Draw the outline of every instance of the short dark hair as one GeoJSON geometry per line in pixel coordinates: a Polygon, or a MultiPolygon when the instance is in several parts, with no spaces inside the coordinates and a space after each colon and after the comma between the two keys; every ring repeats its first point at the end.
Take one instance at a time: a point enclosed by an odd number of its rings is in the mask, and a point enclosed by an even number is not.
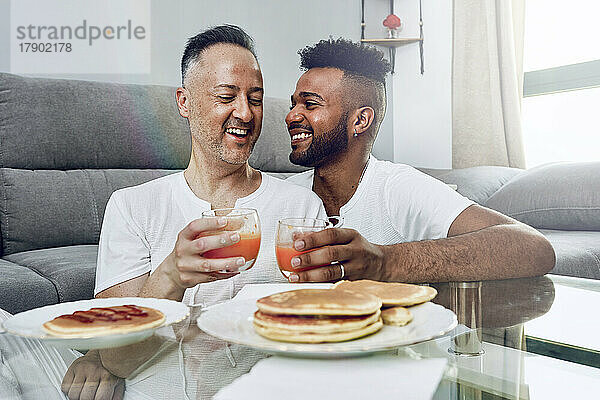
{"type": "Polygon", "coordinates": [[[362,43],[356,43],[346,39],[341,38],[335,39],[331,38],[327,40],[323,40],[312,46],[308,46],[298,51],[301,59],[300,64],[300,68],[306,70],[314,68],[337,68],[351,75],[360,76],[373,80],[380,83],[385,83],[385,76],[391,69],[389,62],[383,58],[383,53],[376,48],[362,43]]]}
{"type": "Polygon", "coordinates": [[[254,41],[244,30],[237,26],[226,24],[210,28],[188,39],[182,58],[181,63],[182,85],[183,85],[186,73],[193,61],[197,59],[202,52],[209,47],[221,43],[228,43],[240,46],[250,51],[257,60],[257,58],[254,47],[254,41]]]}
{"type": "Polygon", "coordinates": [[[348,109],[366,106],[372,107],[376,112],[371,131],[374,139],[385,114],[386,108],[385,77],[391,70],[390,64],[384,57],[382,52],[375,47],[341,38],[331,39],[323,40],[312,46],[308,46],[298,51],[300,58],[300,69],[309,70],[315,68],[333,68],[341,70],[346,84],[344,88],[345,93],[344,98],[348,109]]]}

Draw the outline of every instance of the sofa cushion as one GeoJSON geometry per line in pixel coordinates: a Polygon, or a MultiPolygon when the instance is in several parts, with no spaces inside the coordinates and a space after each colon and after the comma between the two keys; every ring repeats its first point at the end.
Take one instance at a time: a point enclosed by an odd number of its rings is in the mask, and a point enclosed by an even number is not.
{"type": "Polygon", "coordinates": [[[80,245],[28,251],[9,255],[5,259],[14,263],[25,266],[50,281],[55,286],[59,302],[66,302],[93,298],[97,253],[97,245],[80,245]]]}
{"type": "Polygon", "coordinates": [[[434,169],[422,169],[420,170],[442,181],[447,184],[452,184],[457,186],[457,191],[464,196],[480,204],[484,204],[489,198],[505,184],[524,171],[520,169],[496,166],[480,166],[468,168],[448,170],[434,169]]]}
{"type": "Polygon", "coordinates": [[[175,87],[123,84],[59,79],[31,78],[2,73],[0,77],[0,103],[3,111],[0,120],[0,167],[35,169],[131,168],[155,168],[176,169],[184,168],[189,160],[190,148],[190,136],[186,121],[179,115],[175,100],[175,87]]]}
{"type": "Polygon", "coordinates": [[[170,170],[76,170],[68,171],[46,170],[26,170],[3,168],[0,171],[0,218],[3,254],[8,254],[35,249],[78,244],[97,244],[105,207],[112,192],[120,188],[139,184],[176,171],[170,170]]]}
{"type": "Polygon", "coordinates": [[[600,279],[600,232],[594,231],[573,231],[551,230],[540,230],[551,243],[555,251],[557,260],[555,268],[550,272],[554,274],[593,279],[600,279]]]}
{"type": "Polygon", "coordinates": [[[565,230],[600,230],[600,162],[590,162],[586,163],[558,163],[548,164],[531,169],[516,177],[500,189],[486,202],[486,206],[499,211],[514,218],[537,228],[565,230]]]}
{"type": "Polygon", "coordinates": [[[55,286],[47,279],[41,276],[36,272],[24,266],[18,265],[6,260],[0,259],[0,299],[0,308],[13,314],[46,305],[58,303],[58,295],[55,286]]]}

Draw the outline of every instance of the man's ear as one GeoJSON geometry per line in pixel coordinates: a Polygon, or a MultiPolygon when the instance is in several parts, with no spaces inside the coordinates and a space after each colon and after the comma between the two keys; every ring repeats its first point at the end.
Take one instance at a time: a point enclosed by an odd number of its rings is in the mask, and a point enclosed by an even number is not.
{"type": "Polygon", "coordinates": [[[353,114],[352,123],[351,129],[354,136],[357,136],[367,131],[372,124],[374,120],[375,116],[375,112],[373,108],[368,106],[364,106],[355,110],[353,114]]]}
{"type": "Polygon", "coordinates": [[[189,95],[188,90],[182,87],[178,87],[176,91],[176,100],[180,115],[185,118],[188,118],[190,113],[189,108],[189,95]]]}

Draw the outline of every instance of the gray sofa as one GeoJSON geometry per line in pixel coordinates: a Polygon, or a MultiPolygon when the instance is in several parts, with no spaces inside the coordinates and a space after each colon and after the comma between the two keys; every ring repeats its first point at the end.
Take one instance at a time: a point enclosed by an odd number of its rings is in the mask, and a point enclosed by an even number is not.
{"type": "Polygon", "coordinates": [[[526,170],[512,168],[483,166],[463,169],[447,170],[423,170],[447,183],[456,184],[460,193],[484,206],[496,210],[534,227],[544,234],[553,245],[557,258],[555,267],[550,273],[592,279],[600,279],[600,162],[565,163],[548,164],[526,170]]]}
{"type": "MultiPolygon", "coordinates": [[[[105,205],[111,193],[118,188],[134,185],[185,168],[189,159],[190,143],[187,125],[176,109],[173,87],[134,85],[21,77],[0,72],[0,307],[13,313],[49,304],[91,298],[93,293],[97,246],[105,205]]],[[[600,279],[600,232],[599,213],[600,163],[557,166],[553,168],[574,174],[563,183],[554,181],[555,172],[542,169],[524,171],[499,167],[481,167],[450,171],[432,170],[425,171],[448,183],[457,184],[459,192],[482,204],[501,211],[543,229],[555,246],[558,256],[556,273],[600,279]],[[551,200],[563,201],[563,192],[569,195],[567,209],[557,208],[551,200]],[[587,192],[585,199],[578,196],[576,190],[587,192]]],[[[288,100],[266,98],[262,133],[251,159],[252,166],[277,175],[285,175],[303,170],[288,161],[289,139],[283,120],[289,106],[288,100]]]]}

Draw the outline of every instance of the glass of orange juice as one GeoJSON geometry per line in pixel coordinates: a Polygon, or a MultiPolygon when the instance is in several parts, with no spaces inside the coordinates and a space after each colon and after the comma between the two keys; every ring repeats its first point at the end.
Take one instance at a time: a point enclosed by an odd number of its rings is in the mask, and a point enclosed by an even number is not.
{"type": "Polygon", "coordinates": [[[277,230],[275,251],[279,268],[283,275],[288,278],[292,272],[297,272],[320,267],[322,266],[317,266],[301,268],[293,268],[291,264],[291,259],[296,256],[313,250],[303,251],[298,251],[293,246],[293,237],[294,233],[301,233],[316,232],[328,228],[334,227],[332,223],[325,219],[311,218],[286,218],[279,220],[277,230]]]}
{"type": "Polygon", "coordinates": [[[226,217],[227,223],[223,231],[208,232],[206,235],[210,235],[219,234],[223,232],[238,232],[240,236],[239,242],[229,246],[217,249],[210,250],[202,254],[205,258],[214,258],[244,257],[245,261],[244,266],[240,267],[238,271],[245,271],[251,268],[255,262],[260,249],[261,233],[260,222],[258,213],[255,209],[245,208],[225,208],[221,209],[207,210],[202,213],[202,218],[219,217],[226,217]]]}

